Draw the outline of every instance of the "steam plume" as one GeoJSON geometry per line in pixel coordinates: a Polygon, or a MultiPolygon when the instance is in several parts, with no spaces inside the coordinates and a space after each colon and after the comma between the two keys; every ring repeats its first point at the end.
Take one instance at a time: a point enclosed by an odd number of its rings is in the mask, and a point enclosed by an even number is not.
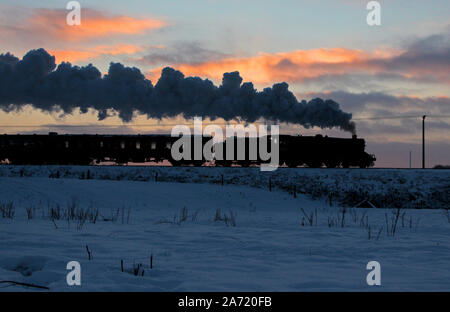
{"type": "Polygon", "coordinates": [[[55,64],[55,58],[42,49],[30,50],[21,60],[9,53],[0,55],[0,109],[7,111],[16,110],[27,104],[44,111],[62,111],[67,115],[78,109],[84,114],[91,108],[98,111],[98,119],[103,120],[113,113],[117,113],[124,122],[130,122],[136,114],[144,114],[149,118],[173,117],[181,115],[188,119],[197,116],[213,119],[222,118],[228,121],[233,119],[250,123],[262,118],[268,121],[298,124],[307,128],[315,126],[323,128],[337,128],[355,133],[355,124],[351,121],[352,115],[341,110],[338,103],[331,100],[314,99],[308,102],[304,100],[299,102],[289,89],[287,83],[278,83],[260,92],[256,91],[251,81],[243,83],[238,72],[224,73],[221,86],[217,87],[210,80],[197,77],[185,77],[181,72],[168,67],[163,69],[160,79],[154,87],[151,81],[146,79],[139,69],[126,67],[119,63],[111,63],[107,74],[102,77],[101,72],[91,64],[84,67],[73,66],[69,63],[55,64]]]}

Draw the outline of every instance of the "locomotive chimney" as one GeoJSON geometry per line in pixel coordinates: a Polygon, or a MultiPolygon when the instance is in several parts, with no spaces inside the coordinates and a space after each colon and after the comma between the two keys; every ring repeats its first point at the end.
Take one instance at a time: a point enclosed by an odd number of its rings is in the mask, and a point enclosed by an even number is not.
{"type": "Polygon", "coordinates": [[[352,139],[357,139],[357,135],[355,134],[353,134],[352,137],[352,139]]]}

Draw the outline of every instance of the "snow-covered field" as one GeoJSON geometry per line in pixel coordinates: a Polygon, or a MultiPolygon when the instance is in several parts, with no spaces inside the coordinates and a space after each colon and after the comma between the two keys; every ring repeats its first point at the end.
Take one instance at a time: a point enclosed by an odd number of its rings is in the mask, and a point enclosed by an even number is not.
{"type": "Polygon", "coordinates": [[[274,189],[291,192],[295,192],[307,195],[313,199],[327,199],[331,204],[352,207],[357,205],[364,200],[370,201],[373,206],[380,208],[419,208],[440,209],[450,207],[450,170],[440,170],[432,169],[424,170],[416,169],[410,170],[390,169],[316,169],[300,168],[296,169],[282,168],[272,172],[261,172],[259,168],[245,168],[183,167],[105,166],[18,166],[0,165],[0,177],[38,177],[87,179],[108,180],[153,181],[168,182],[221,184],[223,179],[224,184],[241,185],[266,189],[270,186],[274,189]]]}
{"type": "MultiPolygon", "coordinates": [[[[450,172],[443,170],[412,171],[406,170],[278,170],[274,173],[260,173],[256,167],[243,170],[236,168],[47,167],[24,167],[0,166],[0,280],[10,280],[46,286],[52,291],[344,291],[352,290],[419,291],[450,291],[450,217],[447,210],[437,208],[448,208],[450,172]],[[360,197],[381,204],[372,194],[385,194],[383,198],[411,195],[410,201],[391,201],[405,208],[420,200],[434,200],[425,206],[434,209],[356,208],[342,208],[340,201],[351,195],[352,187],[360,197]],[[366,284],[367,263],[374,260],[380,262],[382,287],[371,287],[366,284]],[[66,282],[66,264],[74,260],[81,263],[81,286],[69,287],[66,282]],[[292,184],[296,186],[297,197],[290,193],[292,184]],[[132,270],[140,264],[139,277],[132,270]],[[329,194],[329,189],[346,194],[329,194]],[[51,178],[59,170],[60,179],[51,178]],[[88,260],[87,245],[93,256],[88,260]],[[271,176],[272,192],[267,187],[271,176]],[[150,256],[154,266],[150,270],[150,256]],[[222,174],[226,185],[221,185],[222,174]],[[121,272],[121,259],[125,265],[121,272]],[[88,169],[90,179],[86,179],[88,169]]],[[[0,291],[37,290],[5,283],[0,285],[0,291]]]]}

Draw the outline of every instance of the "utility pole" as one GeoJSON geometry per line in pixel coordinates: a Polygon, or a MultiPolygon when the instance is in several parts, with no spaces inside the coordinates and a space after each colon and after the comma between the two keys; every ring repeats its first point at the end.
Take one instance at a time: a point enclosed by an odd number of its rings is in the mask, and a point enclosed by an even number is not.
{"type": "Polygon", "coordinates": [[[409,154],[409,167],[411,170],[412,166],[412,151],[410,151],[409,154]]]}
{"type": "Polygon", "coordinates": [[[422,116],[423,120],[422,127],[423,128],[422,135],[422,169],[425,169],[425,123],[426,115],[424,115],[422,116]]]}

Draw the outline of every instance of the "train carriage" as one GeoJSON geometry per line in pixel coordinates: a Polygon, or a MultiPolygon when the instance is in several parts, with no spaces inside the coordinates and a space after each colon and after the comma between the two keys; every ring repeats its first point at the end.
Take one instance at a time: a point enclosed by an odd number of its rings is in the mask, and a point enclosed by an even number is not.
{"type": "MultiPolygon", "coordinates": [[[[172,158],[171,151],[172,145],[180,138],[167,135],[59,135],[53,132],[46,135],[0,135],[0,161],[7,161],[12,164],[26,165],[63,164],[83,165],[96,164],[104,162],[112,162],[117,164],[159,162],[167,161],[176,166],[200,166],[206,163],[208,159],[195,157],[193,149],[189,159],[176,160],[172,158]]],[[[376,158],[365,151],[365,139],[355,137],[349,138],[336,138],[319,135],[313,136],[302,136],[280,135],[277,144],[279,148],[280,164],[289,167],[307,166],[316,168],[323,167],[333,168],[340,167],[358,167],[365,168],[373,166],[376,158]]],[[[246,167],[253,165],[259,165],[266,162],[258,153],[251,152],[250,146],[254,146],[258,152],[260,141],[255,138],[243,137],[229,137],[226,142],[219,142],[214,145],[214,151],[222,149],[223,159],[216,159],[212,164],[218,166],[230,166],[235,165],[246,167]],[[233,143],[233,151],[227,156],[227,148],[231,147],[233,143]],[[239,145],[245,146],[244,150],[238,148],[239,145]]],[[[200,137],[201,150],[212,137],[200,137]]],[[[193,135],[190,143],[193,148],[195,138],[193,135]]],[[[269,153],[271,144],[266,147],[269,153]]],[[[276,139],[269,136],[269,140],[276,139]]]]}

